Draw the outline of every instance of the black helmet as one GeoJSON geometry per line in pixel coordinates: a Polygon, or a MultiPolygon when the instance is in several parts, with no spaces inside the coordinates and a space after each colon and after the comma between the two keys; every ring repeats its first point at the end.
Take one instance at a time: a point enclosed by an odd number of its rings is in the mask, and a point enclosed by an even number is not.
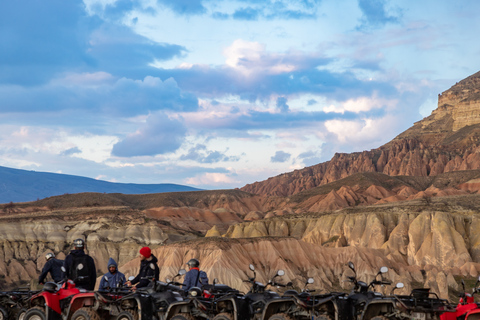
{"type": "Polygon", "coordinates": [[[45,257],[47,261],[50,259],[55,257],[55,254],[51,252],[49,253],[47,253],[45,257]]]}
{"type": "Polygon", "coordinates": [[[185,264],[187,265],[191,268],[195,267],[199,267],[200,262],[198,261],[200,260],[195,259],[191,259],[185,264]]]}
{"type": "Polygon", "coordinates": [[[57,290],[57,284],[53,282],[49,282],[45,283],[45,284],[43,288],[43,290],[48,292],[55,293],[57,290]]]}
{"type": "Polygon", "coordinates": [[[84,243],[85,243],[83,239],[79,238],[75,240],[74,239],[73,245],[74,243],[74,247],[78,248],[82,248],[84,247],[84,243]]]}

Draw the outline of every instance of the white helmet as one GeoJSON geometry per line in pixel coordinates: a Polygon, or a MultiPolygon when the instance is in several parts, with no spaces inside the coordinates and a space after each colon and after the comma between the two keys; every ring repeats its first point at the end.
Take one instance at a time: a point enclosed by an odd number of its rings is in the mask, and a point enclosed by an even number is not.
{"type": "Polygon", "coordinates": [[[55,257],[55,254],[51,252],[50,252],[46,254],[45,257],[47,261],[50,259],[55,257]]]}

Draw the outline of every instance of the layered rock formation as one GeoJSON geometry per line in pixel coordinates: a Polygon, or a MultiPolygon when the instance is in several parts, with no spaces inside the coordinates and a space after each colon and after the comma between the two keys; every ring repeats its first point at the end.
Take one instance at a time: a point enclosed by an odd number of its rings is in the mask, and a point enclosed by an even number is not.
{"type": "Polygon", "coordinates": [[[270,178],[264,181],[246,185],[241,190],[255,194],[266,195],[287,196],[344,178],[355,173],[366,172],[380,172],[388,175],[427,176],[433,176],[441,173],[462,170],[480,169],[480,72],[461,81],[448,90],[439,95],[438,108],[428,117],[418,122],[412,127],[382,147],[368,151],[345,154],[335,154],[330,161],[270,178]]]}

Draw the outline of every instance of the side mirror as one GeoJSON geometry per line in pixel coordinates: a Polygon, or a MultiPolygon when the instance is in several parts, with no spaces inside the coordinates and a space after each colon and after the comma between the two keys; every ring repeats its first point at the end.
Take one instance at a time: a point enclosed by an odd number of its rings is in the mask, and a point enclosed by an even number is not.
{"type": "Polygon", "coordinates": [[[404,283],[400,282],[396,284],[396,288],[399,289],[404,288],[404,283]]]}
{"type": "Polygon", "coordinates": [[[348,267],[355,272],[356,272],[355,269],[353,262],[349,261],[351,262],[348,262],[348,267]]]}
{"type": "Polygon", "coordinates": [[[172,281],[168,278],[166,278],[165,282],[168,283],[170,283],[172,281]]]}
{"type": "Polygon", "coordinates": [[[213,281],[213,285],[217,284],[218,283],[218,279],[216,278],[214,278],[213,281]]]}
{"type": "Polygon", "coordinates": [[[309,284],[313,284],[314,283],[314,279],[310,277],[310,278],[307,279],[307,283],[309,284]]]}
{"type": "Polygon", "coordinates": [[[251,271],[255,271],[255,268],[253,264],[251,264],[250,263],[249,268],[251,271]]]}
{"type": "Polygon", "coordinates": [[[180,269],[178,272],[179,275],[185,275],[187,273],[185,269],[180,269]]]}
{"type": "Polygon", "coordinates": [[[132,281],[136,278],[134,276],[130,276],[128,279],[128,281],[132,281]]]}
{"type": "Polygon", "coordinates": [[[388,267],[383,266],[383,267],[380,268],[380,272],[383,273],[387,273],[388,271],[388,267]]]}
{"type": "Polygon", "coordinates": [[[281,269],[277,271],[277,276],[281,276],[285,275],[285,274],[284,270],[281,270],[281,269]]]}

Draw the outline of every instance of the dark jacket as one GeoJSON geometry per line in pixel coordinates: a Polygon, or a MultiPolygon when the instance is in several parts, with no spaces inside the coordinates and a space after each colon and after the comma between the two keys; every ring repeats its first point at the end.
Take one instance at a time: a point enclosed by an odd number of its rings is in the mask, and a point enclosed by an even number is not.
{"type": "Polygon", "coordinates": [[[112,264],[113,265],[117,268],[116,272],[112,274],[110,271],[105,274],[101,279],[99,287],[99,290],[105,290],[109,288],[116,288],[125,284],[126,280],[125,275],[122,273],[118,271],[118,266],[116,262],[113,258],[110,258],[108,262],[108,266],[109,268],[112,264]],[[109,280],[107,281],[105,280],[105,276],[109,280]]]}
{"type": "Polygon", "coordinates": [[[90,256],[85,254],[84,250],[72,250],[69,255],[67,255],[64,262],[64,266],[66,270],[66,277],[72,280],[76,283],[76,287],[81,288],[88,290],[94,290],[96,281],[96,267],[94,261],[90,256]],[[77,258],[85,258],[86,262],[86,266],[88,272],[88,276],[85,283],[79,281],[79,279],[72,279],[73,276],[71,268],[76,266],[73,266],[74,260],[77,258]]]}
{"type": "Polygon", "coordinates": [[[201,271],[197,268],[192,268],[186,273],[182,287],[187,292],[190,288],[194,287],[198,287],[200,288],[204,285],[208,284],[208,278],[205,272],[201,271]]]}
{"type": "Polygon", "coordinates": [[[153,280],[145,278],[149,277],[154,277],[155,280],[159,280],[159,268],[157,264],[158,260],[152,253],[150,258],[141,261],[140,270],[138,275],[131,282],[132,285],[138,283],[137,288],[145,287],[153,280]]]}
{"type": "Polygon", "coordinates": [[[46,263],[43,268],[38,281],[40,283],[44,283],[48,273],[50,272],[50,274],[54,282],[59,282],[64,279],[64,274],[61,268],[63,266],[64,262],[65,261],[54,258],[50,258],[46,263]]]}

